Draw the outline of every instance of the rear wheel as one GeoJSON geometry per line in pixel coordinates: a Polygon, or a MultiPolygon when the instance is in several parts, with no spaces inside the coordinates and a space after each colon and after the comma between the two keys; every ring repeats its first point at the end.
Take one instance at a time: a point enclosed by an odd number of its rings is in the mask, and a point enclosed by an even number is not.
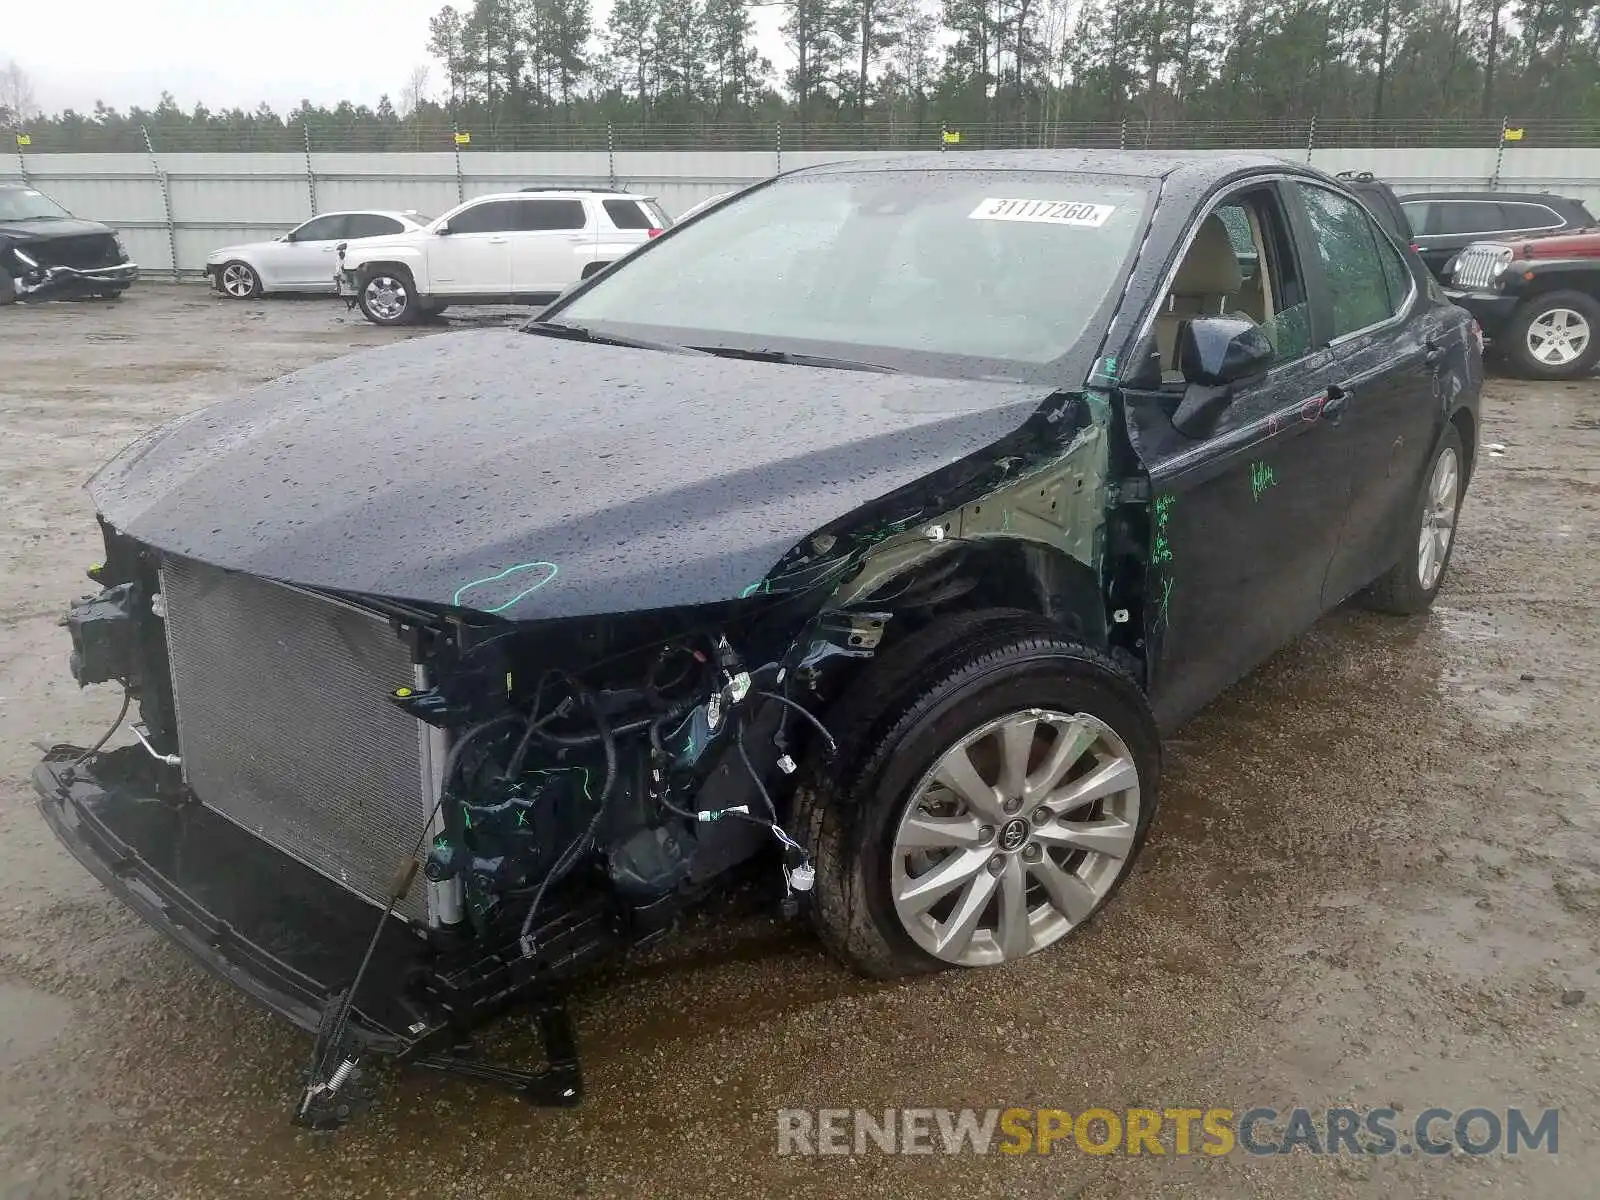
{"type": "Polygon", "coordinates": [[[907,640],[875,663],[828,720],[841,741],[838,761],[818,765],[796,802],[797,828],[815,856],[814,922],[829,949],[866,974],[884,978],[952,967],[1001,965],[1042,951],[1091,920],[1126,878],[1156,809],[1160,742],[1150,710],[1134,681],[1105,655],[1062,637],[1056,626],[1025,613],[989,612],[948,619],[907,640]]]}
{"type": "Polygon", "coordinates": [[[1538,379],[1572,379],[1588,375],[1600,360],[1600,301],[1582,292],[1558,291],[1535,296],[1522,304],[1509,322],[1504,340],[1504,352],[1514,368],[1521,374],[1538,379]]]}
{"type": "Polygon", "coordinates": [[[261,296],[262,290],[259,275],[246,263],[236,260],[225,263],[218,273],[219,289],[226,297],[237,300],[252,299],[261,296]]]}
{"type": "Polygon", "coordinates": [[[1410,528],[1414,531],[1399,559],[1371,586],[1363,598],[1367,607],[1398,615],[1410,615],[1426,611],[1434,601],[1446,575],[1454,545],[1454,532],[1464,491],[1465,461],[1460,433],[1453,424],[1448,427],[1411,515],[1410,528]]]}
{"type": "Polygon", "coordinates": [[[358,277],[357,284],[358,303],[364,315],[371,323],[388,326],[405,324],[417,319],[421,309],[410,274],[398,269],[382,268],[358,277]]]}

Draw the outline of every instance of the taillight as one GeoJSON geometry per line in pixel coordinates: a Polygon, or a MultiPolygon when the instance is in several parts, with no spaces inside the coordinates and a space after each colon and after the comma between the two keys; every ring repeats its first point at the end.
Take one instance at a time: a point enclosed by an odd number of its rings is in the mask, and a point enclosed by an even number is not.
{"type": "Polygon", "coordinates": [[[664,228],[654,227],[653,226],[648,229],[648,238],[653,239],[659,236],[665,232],[664,228]]]}
{"type": "Polygon", "coordinates": [[[1420,245],[1414,242],[1409,247],[1415,252],[1420,253],[1420,245]]]}

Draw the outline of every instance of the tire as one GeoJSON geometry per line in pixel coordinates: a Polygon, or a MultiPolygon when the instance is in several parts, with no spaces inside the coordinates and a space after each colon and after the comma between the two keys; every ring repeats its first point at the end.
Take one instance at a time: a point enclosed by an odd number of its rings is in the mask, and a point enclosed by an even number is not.
{"type": "Polygon", "coordinates": [[[6,269],[0,266],[0,307],[2,307],[16,303],[18,299],[14,278],[6,269]]]}
{"type": "Polygon", "coordinates": [[[263,292],[259,275],[250,265],[240,260],[230,260],[220,267],[217,274],[219,294],[229,299],[238,300],[247,300],[259,298],[263,292]]]}
{"type": "Polygon", "coordinates": [[[1408,527],[1413,533],[1398,560],[1361,597],[1364,607],[1396,615],[1413,615],[1426,611],[1433,603],[1447,575],[1455,543],[1454,534],[1464,491],[1466,461],[1459,432],[1453,423],[1448,425],[1410,511],[1408,527]],[[1454,464],[1453,494],[1441,505],[1437,492],[1444,463],[1454,464]],[[1430,531],[1433,539],[1431,559],[1427,557],[1428,548],[1423,539],[1430,531]]]}
{"type": "Polygon", "coordinates": [[[826,718],[840,745],[833,762],[812,761],[795,800],[794,825],[816,868],[810,913],[824,945],[853,968],[872,977],[891,978],[963,965],[995,965],[1042,950],[1089,921],[1120,887],[1141,848],[1159,797],[1160,741],[1147,701],[1132,678],[1104,654],[1063,637],[1058,627],[1032,614],[993,609],[941,620],[883,653],[826,718]],[[950,816],[972,840],[958,849],[910,852],[896,845],[910,816],[929,817],[925,804],[951,806],[955,793],[927,794],[935,767],[966,739],[984,779],[1000,779],[998,751],[1008,736],[1004,729],[1032,709],[1069,717],[1058,725],[1040,721],[1029,743],[1037,779],[1057,743],[1036,740],[1057,730],[1077,729],[1095,740],[1085,744],[1083,769],[1112,771],[1133,785],[1088,806],[1071,808],[1079,827],[1026,819],[1034,800],[987,821],[963,801],[950,816]],[[945,871],[959,862],[974,869],[964,883],[917,915],[907,893],[932,872],[945,871]],[[1072,870],[1088,873],[1070,893],[1071,917],[1049,906],[1043,881],[1047,867],[1056,890],[1072,870]],[[998,900],[975,902],[982,896],[1021,896],[1033,914],[1029,922],[1002,921],[998,900]],[[1112,856],[1062,848],[1062,838],[1094,835],[1121,852],[1112,856]],[[972,908],[979,928],[963,942],[954,912],[962,903],[972,908]],[[1027,934],[1004,945],[1003,936],[1026,928],[1027,934]],[[1103,747],[1117,753],[1094,767],[1103,747]]]}
{"type": "Polygon", "coordinates": [[[1587,377],[1600,361],[1600,301],[1585,293],[1574,291],[1555,291],[1540,294],[1524,302],[1513,315],[1502,338],[1505,357],[1517,373],[1534,379],[1565,380],[1587,377]],[[1544,358],[1534,350],[1539,346],[1544,358]]]}
{"type": "Polygon", "coordinates": [[[401,268],[380,268],[369,272],[364,272],[357,276],[356,289],[359,305],[364,316],[372,323],[382,326],[398,326],[415,322],[422,314],[422,299],[418,296],[410,273],[401,268]]]}

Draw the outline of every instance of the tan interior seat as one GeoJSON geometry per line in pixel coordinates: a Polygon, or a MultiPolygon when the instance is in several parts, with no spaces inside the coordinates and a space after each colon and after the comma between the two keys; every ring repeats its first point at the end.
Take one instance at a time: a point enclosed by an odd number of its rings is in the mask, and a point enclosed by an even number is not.
{"type": "Polygon", "coordinates": [[[1179,328],[1185,319],[1198,315],[1224,315],[1230,312],[1232,300],[1241,288],[1242,280],[1239,264],[1226,228],[1220,217],[1214,213],[1206,217],[1180,265],[1164,307],[1154,324],[1164,379],[1177,372],[1176,345],[1179,328]]]}

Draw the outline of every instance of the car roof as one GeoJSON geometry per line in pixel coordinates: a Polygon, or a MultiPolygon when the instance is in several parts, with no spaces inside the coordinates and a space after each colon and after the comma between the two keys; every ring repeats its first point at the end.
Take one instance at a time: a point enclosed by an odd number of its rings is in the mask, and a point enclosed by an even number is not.
{"type": "Polygon", "coordinates": [[[1515,192],[1479,189],[1469,190],[1426,192],[1411,192],[1400,196],[1401,203],[1410,203],[1434,200],[1465,200],[1546,203],[1552,201],[1568,203],[1574,203],[1573,198],[1549,192],[1515,192]]]}
{"type": "Polygon", "coordinates": [[[1182,176],[1189,183],[1215,182],[1241,172],[1257,170],[1289,171],[1319,176],[1277,157],[1256,154],[1070,149],[1039,150],[969,151],[950,153],[931,151],[851,159],[799,168],[789,174],[819,174],[873,171],[948,170],[997,171],[1033,171],[1112,175],[1133,178],[1165,179],[1182,176]]]}
{"type": "Polygon", "coordinates": [[[563,199],[576,198],[624,199],[645,201],[652,198],[645,195],[630,192],[600,188],[557,188],[531,187],[508,192],[496,192],[468,198],[472,201],[546,198],[563,199]]]}
{"type": "Polygon", "coordinates": [[[334,210],[317,213],[312,217],[306,219],[310,220],[330,216],[357,215],[375,215],[414,220],[422,215],[419,210],[391,210],[367,208],[349,210],[334,210]]]}

